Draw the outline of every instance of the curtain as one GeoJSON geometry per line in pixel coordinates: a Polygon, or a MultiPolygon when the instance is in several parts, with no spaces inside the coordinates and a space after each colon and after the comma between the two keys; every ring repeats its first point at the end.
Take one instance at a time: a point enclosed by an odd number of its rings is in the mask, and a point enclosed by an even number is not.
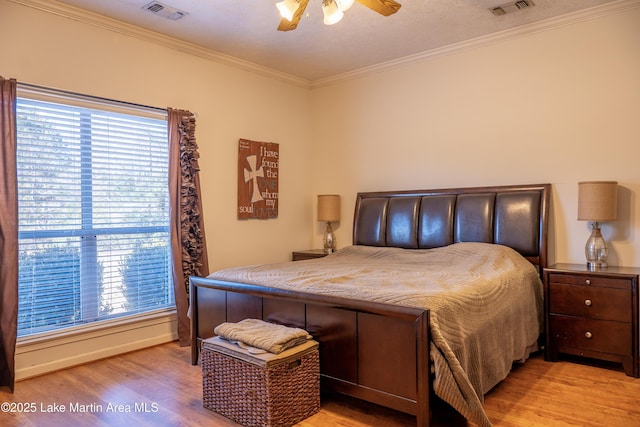
{"type": "Polygon", "coordinates": [[[205,276],[209,274],[202,210],[199,179],[198,152],[195,137],[195,116],[187,111],[168,108],[169,155],[169,186],[171,229],[171,245],[173,261],[173,274],[175,298],[178,317],[178,332],[180,346],[190,345],[190,325],[188,317],[189,301],[189,276],[205,276]]]}
{"type": "Polygon", "coordinates": [[[4,389],[9,388],[13,393],[15,377],[15,349],[17,334],[18,291],[18,216],[16,150],[17,139],[16,126],[16,80],[12,79],[8,80],[0,77],[0,387],[4,389]]]}

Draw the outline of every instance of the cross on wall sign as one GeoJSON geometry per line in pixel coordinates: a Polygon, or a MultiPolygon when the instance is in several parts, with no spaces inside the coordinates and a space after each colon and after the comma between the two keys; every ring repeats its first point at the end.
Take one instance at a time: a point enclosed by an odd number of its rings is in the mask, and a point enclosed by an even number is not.
{"type": "Polygon", "coordinates": [[[244,219],[257,218],[261,219],[278,218],[278,189],[279,167],[279,148],[277,143],[262,142],[240,139],[238,155],[238,219],[244,219]]]}

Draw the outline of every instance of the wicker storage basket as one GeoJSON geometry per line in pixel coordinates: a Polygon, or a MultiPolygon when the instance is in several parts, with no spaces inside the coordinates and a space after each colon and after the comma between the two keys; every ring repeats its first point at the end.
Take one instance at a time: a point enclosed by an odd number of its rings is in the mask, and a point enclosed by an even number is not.
{"type": "Polygon", "coordinates": [[[203,341],[202,352],[203,394],[203,406],[245,426],[291,426],[316,413],[320,407],[320,385],[318,344],[313,340],[277,355],[269,353],[253,355],[235,345],[215,337],[203,341]]]}

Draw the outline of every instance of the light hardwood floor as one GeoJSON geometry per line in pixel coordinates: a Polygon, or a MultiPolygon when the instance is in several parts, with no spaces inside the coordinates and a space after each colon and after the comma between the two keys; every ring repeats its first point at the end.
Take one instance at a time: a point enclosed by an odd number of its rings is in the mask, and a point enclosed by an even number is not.
{"type": "MultiPolygon", "coordinates": [[[[0,426],[224,426],[235,425],[224,418],[202,407],[201,367],[190,365],[190,350],[171,343],[18,382],[14,394],[0,392],[0,426]],[[6,412],[8,408],[23,412],[6,412]]],[[[514,369],[510,376],[486,396],[485,409],[495,426],[529,426],[640,427],[640,379],[630,378],[620,371],[566,362],[547,363],[537,354],[525,364],[514,369]]],[[[323,396],[321,411],[298,425],[305,427],[336,426],[353,427],[358,426],[397,427],[415,424],[415,417],[343,397],[323,396]]],[[[468,425],[451,410],[444,410],[435,420],[434,427],[455,427],[468,425]]]]}

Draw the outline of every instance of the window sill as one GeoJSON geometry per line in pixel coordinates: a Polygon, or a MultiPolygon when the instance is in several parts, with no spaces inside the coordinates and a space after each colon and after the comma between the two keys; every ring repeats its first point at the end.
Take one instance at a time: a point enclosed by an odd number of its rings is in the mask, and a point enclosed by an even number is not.
{"type": "Polygon", "coordinates": [[[77,365],[160,344],[177,340],[177,323],[175,310],[170,310],[148,315],[112,321],[102,325],[70,330],[66,332],[59,332],[55,334],[43,334],[19,338],[16,347],[16,380],[21,380],[77,365]]]}

